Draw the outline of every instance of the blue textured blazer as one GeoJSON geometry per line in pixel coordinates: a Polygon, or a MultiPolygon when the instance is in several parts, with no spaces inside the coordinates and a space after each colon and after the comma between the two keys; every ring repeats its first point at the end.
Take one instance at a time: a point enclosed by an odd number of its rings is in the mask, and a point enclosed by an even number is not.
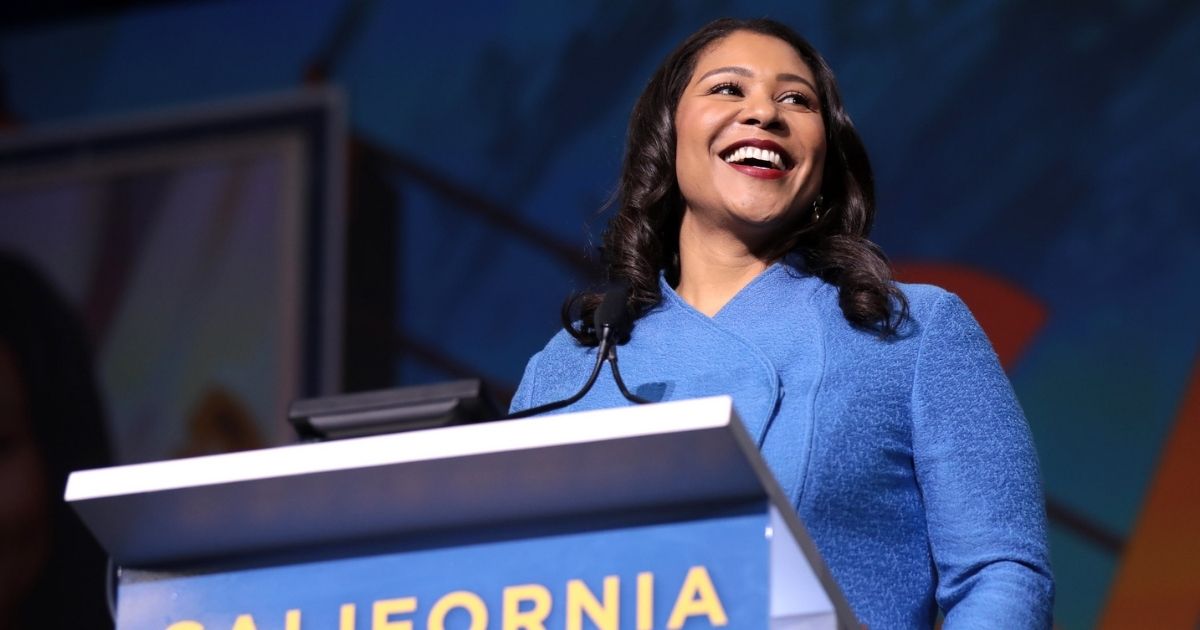
{"type": "MultiPolygon", "coordinates": [[[[901,285],[912,311],[898,338],[884,340],[848,325],[838,305],[836,288],[783,261],[764,271],[710,319],[686,303],[663,281],[661,303],[637,321],[630,341],[619,349],[622,377],[635,393],[655,401],[728,394],[861,621],[873,629],[932,627],[940,604],[947,628],[1050,628],[1054,587],[1048,561],[1044,507],[1035,450],[1023,414],[988,340],[963,303],[955,295],[928,285],[901,285]]],[[[561,331],[529,363],[513,402],[514,411],[569,397],[580,387],[594,363],[596,348],[585,348],[561,331]]],[[[590,394],[564,412],[626,405],[607,369],[590,394]]]]}

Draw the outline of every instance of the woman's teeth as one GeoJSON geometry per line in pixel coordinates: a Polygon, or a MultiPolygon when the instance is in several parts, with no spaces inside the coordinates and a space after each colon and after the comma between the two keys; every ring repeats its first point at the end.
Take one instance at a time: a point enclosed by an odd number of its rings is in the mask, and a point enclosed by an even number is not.
{"type": "Polygon", "coordinates": [[[778,153],[768,149],[762,149],[750,146],[744,146],[737,149],[724,158],[727,163],[735,163],[750,160],[756,160],[768,163],[774,168],[783,170],[784,166],[782,158],[778,153]]]}

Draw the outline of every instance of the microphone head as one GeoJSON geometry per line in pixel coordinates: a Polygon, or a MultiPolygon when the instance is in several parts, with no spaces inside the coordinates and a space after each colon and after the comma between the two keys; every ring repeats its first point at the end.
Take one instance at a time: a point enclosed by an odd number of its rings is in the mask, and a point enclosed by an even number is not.
{"type": "Polygon", "coordinates": [[[599,338],[604,339],[604,329],[608,327],[610,339],[618,344],[624,344],[628,339],[630,330],[632,326],[632,318],[628,306],[628,300],[631,290],[628,280],[621,279],[611,283],[594,315],[594,324],[596,333],[599,338]]]}

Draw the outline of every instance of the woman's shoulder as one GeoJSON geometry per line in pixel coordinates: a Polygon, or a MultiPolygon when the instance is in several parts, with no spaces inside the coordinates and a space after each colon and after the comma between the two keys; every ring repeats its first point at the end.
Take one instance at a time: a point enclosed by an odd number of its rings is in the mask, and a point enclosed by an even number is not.
{"type": "Polygon", "coordinates": [[[919,329],[946,325],[961,326],[967,325],[979,327],[968,306],[957,294],[938,286],[929,284],[912,284],[899,282],[895,284],[905,297],[908,304],[908,316],[919,329]]]}
{"type": "Polygon", "coordinates": [[[907,303],[908,317],[916,328],[915,333],[927,332],[929,327],[934,326],[947,319],[958,322],[969,321],[973,323],[974,319],[968,307],[958,295],[942,287],[930,284],[914,284],[897,282],[896,286],[904,296],[907,303]]]}
{"type": "MultiPolygon", "coordinates": [[[[898,331],[898,335],[890,340],[896,341],[917,339],[947,319],[958,322],[975,321],[965,303],[954,293],[936,285],[896,282],[895,286],[903,297],[903,304],[896,298],[893,305],[897,315],[906,306],[898,331]]],[[[824,314],[822,318],[835,322],[833,333],[840,331],[851,336],[863,336],[872,340],[879,340],[878,335],[872,331],[855,327],[845,320],[840,304],[838,287],[823,281],[821,288],[813,293],[815,305],[824,314]]]]}
{"type": "Polygon", "coordinates": [[[586,356],[595,349],[582,344],[566,330],[560,328],[549,340],[541,350],[536,353],[531,361],[536,360],[539,365],[547,367],[564,362],[575,363],[586,356]]]}
{"type": "Polygon", "coordinates": [[[587,352],[589,348],[580,344],[564,329],[560,329],[541,350],[532,355],[527,364],[511,404],[510,411],[518,411],[546,402],[545,387],[557,384],[561,379],[561,375],[581,371],[588,361],[587,352]]]}
{"type": "Polygon", "coordinates": [[[968,362],[976,368],[999,372],[998,360],[989,338],[968,306],[957,294],[935,285],[897,283],[909,303],[908,321],[902,328],[902,333],[910,336],[920,350],[919,355],[927,362],[947,364],[968,362]]]}
{"type": "Polygon", "coordinates": [[[939,286],[930,284],[896,282],[895,285],[909,302],[910,308],[926,309],[931,307],[941,300],[955,294],[939,286]]]}

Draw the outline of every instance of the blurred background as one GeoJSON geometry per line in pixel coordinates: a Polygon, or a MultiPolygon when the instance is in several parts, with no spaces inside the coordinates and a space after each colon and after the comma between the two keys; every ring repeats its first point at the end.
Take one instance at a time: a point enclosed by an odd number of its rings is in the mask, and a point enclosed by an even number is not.
{"type": "MultiPolygon", "coordinates": [[[[1182,1],[1035,2],[637,1],[411,3],[381,0],[92,2],[62,0],[0,7],[0,247],[5,259],[71,310],[93,356],[107,461],[123,463],[287,443],[286,406],[293,398],[481,376],[506,404],[528,359],[557,329],[560,300],[597,279],[596,246],[619,165],[628,110],[659,61],[683,37],[716,16],[774,17],[808,37],[832,64],[876,171],[880,211],[874,235],[905,280],[940,284],[964,296],[993,341],[1028,415],[1039,450],[1048,502],[1059,628],[1200,627],[1200,202],[1194,181],[1200,169],[1200,4],[1182,1]]],[[[16,356],[3,409],[48,424],[16,340],[0,340],[0,365],[16,356]]],[[[36,302],[15,284],[0,287],[6,312],[36,302]]],[[[0,463],[9,495],[33,483],[13,465],[0,463]]],[[[33,309],[34,326],[13,335],[59,337],[33,309]]],[[[5,435],[39,434],[13,419],[5,435]]]]}

